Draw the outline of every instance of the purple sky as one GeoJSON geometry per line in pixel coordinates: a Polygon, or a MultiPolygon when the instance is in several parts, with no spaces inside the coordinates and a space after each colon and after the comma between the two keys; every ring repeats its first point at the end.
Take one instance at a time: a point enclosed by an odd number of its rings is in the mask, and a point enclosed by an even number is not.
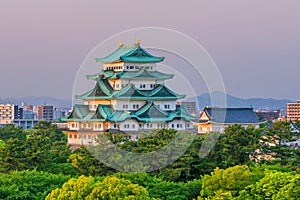
{"type": "Polygon", "coordinates": [[[71,98],[74,79],[77,71],[86,55],[98,44],[113,34],[129,29],[148,26],[153,26],[174,29],[189,35],[205,47],[217,65],[223,77],[227,93],[243,98],[254,97],[299,99],[300,80],[299,76],[300,68],[300,0],[283,0],[279,1],[267,0],[263,1],[259,0],[243,1],[239,0],[213,1],[178,1],[180,4],[173,0],[155,1],[91,1],[58,0],[36,1],[28,0],[24,1],[8,0],[0,0],[0,81],[1,89],[0,98],[10,97],[37,96],[50,96],[60,98],[71,98]]]}

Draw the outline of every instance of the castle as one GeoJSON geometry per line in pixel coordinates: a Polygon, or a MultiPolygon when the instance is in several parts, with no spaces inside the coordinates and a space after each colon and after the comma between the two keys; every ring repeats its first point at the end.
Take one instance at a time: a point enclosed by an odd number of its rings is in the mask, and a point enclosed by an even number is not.
{"type": "Polygon", "coordinates": [[[162,62],[165,57],[157,57],[152,55],[140,46],[140,41],[133,45],[127,46],[120,42],[119,48],[107,56],[102,58],[96,58],[96,62],[102,63],[102,69],[99,73],[92,75],[86,75],[87,79],[95,81],[95,86],[89,91],[81,95],[76,96],[77,99],[81,99],[84,103],[81,105],[74,105],[72,113],[65,119],[68,124],[68,141],[70,145],[88,144],[94,140],[97,135],[106,132],[122,132],[126,133],[128,138],[134,140],[138,139],[141,132],[146,132],[153,129],[175,129],[181,131],[194,128],[191,122],[193,118],[187,110],[184,105],[177,104],[179,100],[184,98],[185,96],[176,93],[165,85],[165,80],[171,79],[175,76],[157,71],[157,63],[162,62]]]}

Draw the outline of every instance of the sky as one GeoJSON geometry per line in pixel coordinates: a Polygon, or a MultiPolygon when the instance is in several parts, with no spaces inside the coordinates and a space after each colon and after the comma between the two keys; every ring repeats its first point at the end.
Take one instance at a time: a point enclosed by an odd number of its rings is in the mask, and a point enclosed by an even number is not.
{"type": "MultiPolygon", "coordinates": [[[[226,90],[229,94],[243,98],[259,97],[296,100],[300,98],[299,88],[300,84],[299,74],[300,70],[300,1],[296,0],[253,0],[245,1],[237,0],[215,1],[203,1],[199,0],[183,1],[166,0],[162,1],[155,0],[149,1],[107,1],[93,0],[87,1],[65,0],[28,0],[24,1],[14,0],[0,0],[0,83],[1,87],[0,98],[32,96],[48,96],[65,99],[72,98],[73,87],[76,75],[83,61],[92,49],[100,43],[115,34],[130,29],[142,27],[159,27],[172,29],[183,33],[191,37],[204,47],[218,67],[224,82],[226,90]]],[[[202,84],[201,80],[192,80],[196,84],[202,84]]]]}

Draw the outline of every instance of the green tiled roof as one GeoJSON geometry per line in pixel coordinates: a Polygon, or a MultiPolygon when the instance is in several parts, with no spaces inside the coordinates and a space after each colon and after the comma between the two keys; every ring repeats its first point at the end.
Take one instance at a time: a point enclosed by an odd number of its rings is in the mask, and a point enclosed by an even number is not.
{"type": "Polygon", "coordinates": [[[66,117],[68,118],[64,120],[67,121],[79,121],[83,122],[90,121],[88,122],[96,121],[94,122],[103,121],[107,120],[103,117],[104,116],[99,115],[98,110],[96,111],[90,111],[88,105],[75,105],[73,108],[73,110],[69,117],[66,117]]]}
{"type": "Polygon", "coordinates": [[[137,119],[138,121],[151,122],[158,122],[170,120],[167,113],[159,108],[151,101],[150,101],[139,110],[132,114],[132,117],[137,119]]]}
{"type": "Polygon", "coordinates": [[[94,88],[91,90],[81,95],[77,95],[76,98],[81,99],[107,99],[111,97],[112,95],[113,89],[108,82],[108,80],[107,79],[103,79],[99,78],[94,88]]]}
{"type": "Polygon", "coordinates": [[[88,113],[89,115],[89,109],[88,105],[74,105],[73,110],[69,117],[66,119],[83,119],[88,113]]]}
{"type": "Polygon", "coordinates": [[[107,56],[102,58],[96,58],[96,61],[99,62],[107,63],[121,61],[134,62],[147,63],[151,62],[150,63],[160,62],[164,60],[164,57],[157,57],[152,55],[148,52],[142,48],[138,45],[135,45],[130,47],[126,46],[122,46],[107,56]]]}
{"type": "Polygon", "coordinates": [[[181,99],[185,97],[185,95],[179,95],[171,90],[171,89],[168,88],[164,85],[158,85],[155,89],[150,92],[148,96],[152,99],[161,99],[163,97],[168,97],[168,99],[181,99]]]}
{"type": "Polygon", "coordinates": [[[196,117],[192,116],[188,111],[186,108],[186,105],[176,105],[176,116],[173,118],[183,118],[187,121],[194,120],[196,120],[196,117]]]}
{"type": "Polygon", "coordinates": [[[102,74],[100,73],[96,73],[98,74],[86,75],[87,80],[88,79],[95,80],[98,80],[100,75],[102,74]]]}
{"type": "Polygon", "coordinates": [[[158,100],[162,99],[166,100],[175,99],[181,99],[185,97],[185,95],[181,95],[177,94],[170,89],[163,85],[159,85],[154,89],[152,91],[142,90],[137,89],[134,85],[135,84],[130,84],[120,90],[113,90],[106,79],[98,79],[97,83],[93,89],[81,95],[77,95],[76,98],[86,100],[108,99],[116,99],[149,100],[158,100]]]}
{"type": "Polygon", "coordinates": [[[99,73],[91,75],[86,75],[87,79],[98,80],[101,75],[105,78],[110,79],[120,78],[123,79],[144,79],[157,80],[161,80],[170,79],[174,77],[174,75],[172,74],[167,74],[157,71],[148,71],[143,67],[136,71],[129,71],[115,72],[111,70],[106,70],[101,73],[99,73]]]}
{"type": "Polygon", "coordinates": [[[144,106],[137,111],[133,112],[125,111],[114,111],[111,105],[103,105],[99,104],[96,111],[90,111],[88,105],[75,105],[71,114],[65,121],[91,122],[102,122],[106,121],[115,122],[121,122],[127,119],[135,119],[142,122],[166,122],[171,121],[175,119],[183,119],[187,121],[194,119],[194,117],[190,115],[186,109],[183,105],[177,105],[175,111],[164,111],[154,104],[153,101],[148,101],[144,106]]]}
{"type": "Polygon", "coordinates": [[[148,98],[142,91],[137,89],[134,85],[135,84],[130,84],[120,90],[115,92],[113,95],[113,98],[120,99],[137,99],[135,98],[142,99],[148,99],[148,98]]]}
{"type": "Polygon", "coordinates": [[[114,112],[113,112],[111,116],[107,119],[111,122],[121,122],[129,118],[131,118],[130,116],[130,112],[126,111],[116,111],[114,112]]]}

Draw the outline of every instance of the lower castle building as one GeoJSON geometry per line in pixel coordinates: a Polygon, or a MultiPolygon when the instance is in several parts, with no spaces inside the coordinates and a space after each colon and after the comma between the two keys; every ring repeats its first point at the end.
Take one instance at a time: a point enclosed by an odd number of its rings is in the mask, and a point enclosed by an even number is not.
{"type": "Polygon", "coordinates": [[[84,103],[81,105],[74,105],[72,113],[65,119],[68,124],[68,140],[69,144],[74,145],[88,144],[94,141],[97,135],[106,132],[122,132],[127,134],[129,138],[134,140],[139,138],[141,132],[146,132],[151,130],[164,128],[169,129],[174,129],[182,131],[194,128],[191,121],[194,117],[189,113],[184,105],[177,104],[178,100],[182,99],[186,96],[178,94],[165,85],[165,80],[173,78],[174,74],[166,74],[158,71],[156,63],[163,61],[165,57],[157,57],[152,55],[140,46],[139,41],[134,45],[130,46],[126,46],[121,43],[118,49],[109,55],[103,58],[97,58],[96,61],[104,64],[100,73],[92,75],[87,75],[87,79],[95,81],[95,86],[89,91],[81,95],[76,96],[77,99],[81,99],[84,103]]]}

